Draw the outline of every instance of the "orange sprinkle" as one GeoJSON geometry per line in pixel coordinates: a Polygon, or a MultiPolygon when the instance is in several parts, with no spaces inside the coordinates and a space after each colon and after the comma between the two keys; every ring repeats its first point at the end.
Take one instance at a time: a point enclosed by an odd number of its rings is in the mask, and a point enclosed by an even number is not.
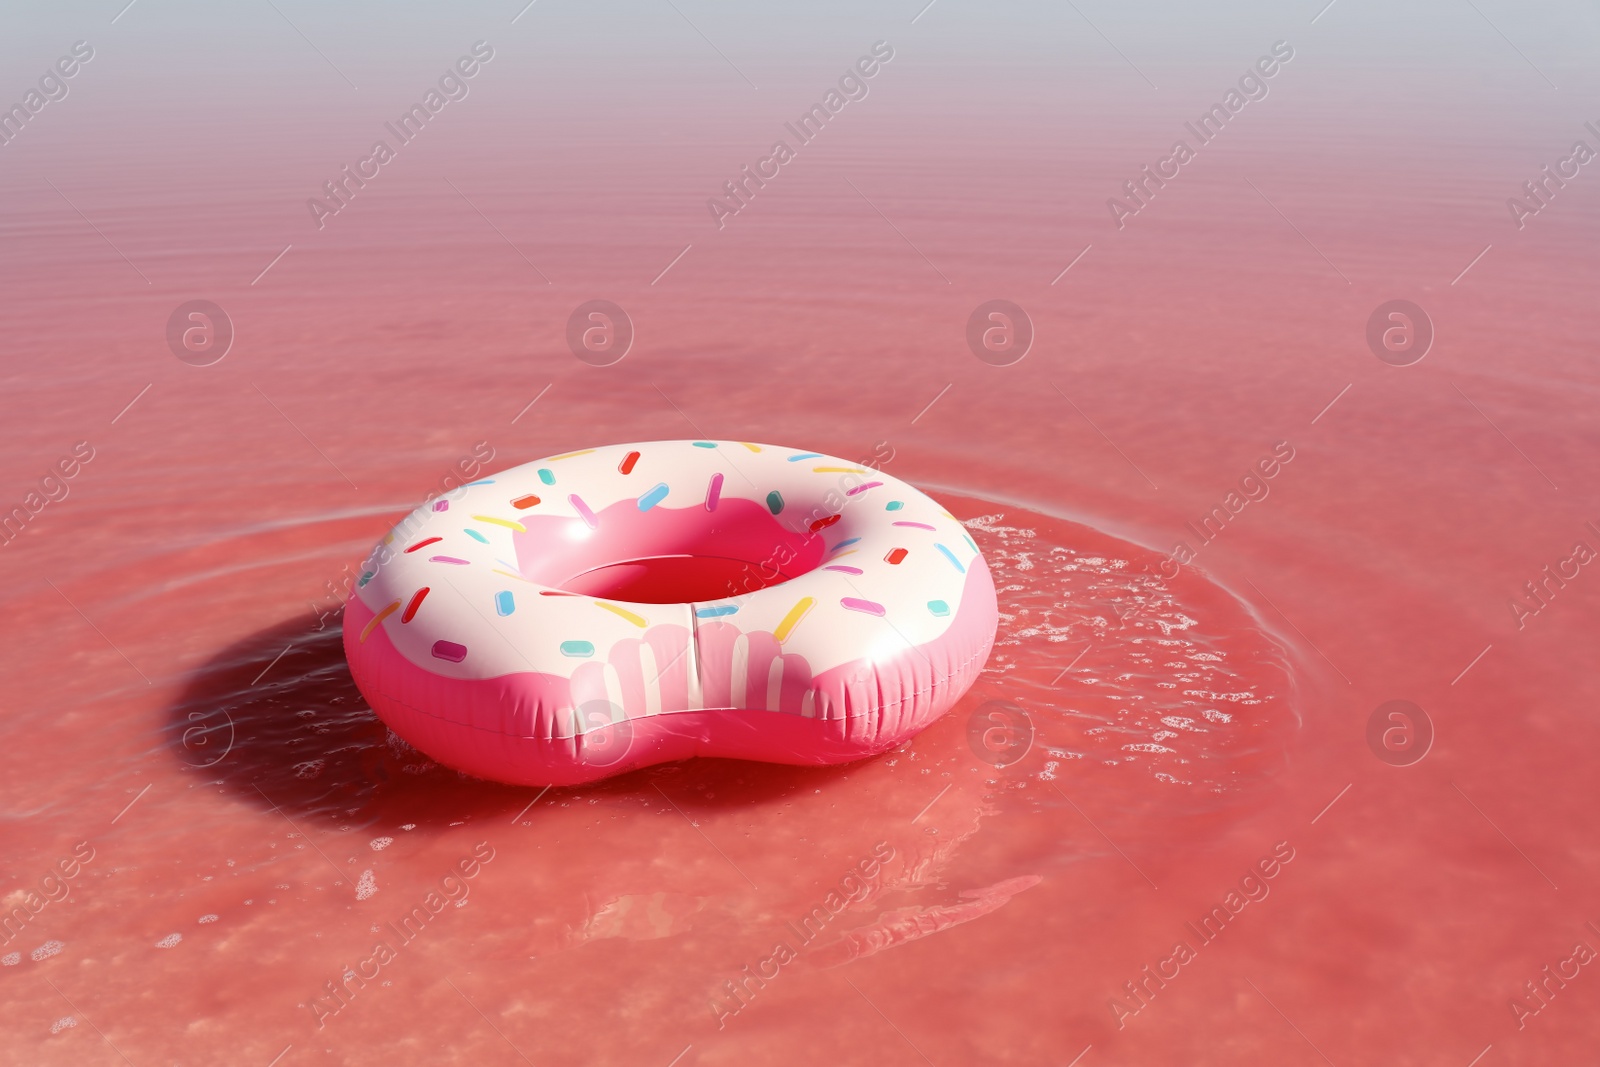
{"type": "Polygon", "coordinates": [[[372,618],[364,628],[360,636],[360,642],[364,643],[375,629],[390,615],[399,609],[401,603],[397,599],[386,606],[372,618]]]}

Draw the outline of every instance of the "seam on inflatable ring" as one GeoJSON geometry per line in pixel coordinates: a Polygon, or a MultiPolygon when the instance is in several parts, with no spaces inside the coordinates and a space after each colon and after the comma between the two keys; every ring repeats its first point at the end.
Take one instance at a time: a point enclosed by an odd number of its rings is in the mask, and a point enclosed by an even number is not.
{"type": "MultiPolygon", "coordinates": [[[[987,655],[992,649],[992,639],[973,652],[958,666],[929,685],[893,702],[879,703],[874,709],[836,719],[814,719],[817,723],[832,722],[845,722],[868,717],[874,713],[896,707],[932,691],[964,673],[980,655],[987,655]]],[[[406,708],[416,714],[453,727],[462,727],[502,737],[536,741],[564,741],[583,736],[577,734],[567,737],[509,733],[478,724],[449,719],[433,714],[380,688],[384,699],[406,708]]],[[[757,712],[799,718],[791,714],[764,708],[705,708],[701,709],[683,709],[647,717],[653,719],[665,716],[720,711],[757,712]]],[[[407,661],[412,669],[422,670],[407,661]]]]}

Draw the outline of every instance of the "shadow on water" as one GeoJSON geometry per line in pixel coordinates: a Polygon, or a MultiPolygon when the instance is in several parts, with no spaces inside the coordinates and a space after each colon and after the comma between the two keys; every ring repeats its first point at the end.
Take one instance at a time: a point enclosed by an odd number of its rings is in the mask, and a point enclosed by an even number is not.
{"type": "MultiPolygon", "coordinates": [[[[226,648],[200,667],[169,711],[165,727],[169,752],[195,773],[268,812],[278,807],[293,819],[348,826],[414,822],[419,830],[482,816],[511,818],[541,792],[536,788],[508,786],[476,779],[437,764],[393,735],[369,707],[349,674],[337,618],[321,631],[308,631],[302,618],[263,630],[226,648]]],[[[806,768],[698,758],[678,764],[646,768],[590,785],[552,789],[547,798],[657,796],[657,779],[675,801],[691,802],[696,809],[745,806],[773,801],[796,790],[822,787],[851,767],[806,768]]]]}

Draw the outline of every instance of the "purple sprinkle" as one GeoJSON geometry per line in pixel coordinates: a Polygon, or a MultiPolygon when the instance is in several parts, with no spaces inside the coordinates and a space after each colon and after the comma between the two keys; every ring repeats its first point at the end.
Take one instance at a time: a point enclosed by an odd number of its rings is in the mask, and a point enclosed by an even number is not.
{"type": "Polygon", "coordinates": [[[881,617],[885,615],[885,608],[880,604],[862,599],[846,597],[840,600],[841,606],[847,609],[861,612],[881,617]]]}
{"type": "Polygon", "coordinates": [[[853,496],[875,487],[883,485],[882,481],[872,481],[848,490],[847,489],[846,496],[853,496]]]}
{"type": "Polygon", "coordinates": [[[466,657],[468,649],[463,645],[445,640],[438,640],[432,647],[432,655],[436,658],[458,663],[466,657]]]}
{"type": "Polygon", "coordinates": [[[937,530],[934,526],[922,523],[909,521],[896,521],[891,525],[902,527],[911,527],[931,531],[937,530]]]}
{"type": "Polygon", "coordinates": [[[435,555],[437,556],[430,557],[430,561],[450,564],[455,565],[469,565],[469,561],[451,556],[435,555]]]}
{"type": "Polygon", "coordinates": [[[585,502],[576,494],[570,494],[569,501],[582,519],[592,529],[597,528],[598,523],[595,515],[585,502]]]}
{"type": "Polygon", "coordinates": [[[433,507],[433,511],[438,512],[443,512],[448,510],[450,501],[441,499],[434,502],[433,507]]]}
{"type": "Polygon", "coordinates": [[[845,565],[832,565],[822,568],[826,570],[837,571],[855,575],[861,575],[864,573],[861,569],[845,565]]]}

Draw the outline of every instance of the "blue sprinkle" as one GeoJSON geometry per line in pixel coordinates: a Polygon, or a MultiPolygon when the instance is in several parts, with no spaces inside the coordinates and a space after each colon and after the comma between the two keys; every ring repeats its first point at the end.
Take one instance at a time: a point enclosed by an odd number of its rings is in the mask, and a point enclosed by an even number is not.
{"type": "Polygon", "coordinates": [[[895,500],[887,502],[886,506],[886,510],[891,511],[898,511],[904,507],[904,503],[902,501],[895,500]]]}
{"type": "Polygon", "coordinates": [[[830,552],[835,552],[841,549],[861,541],[861,537],[856,537],[843,540],[834,545],[830,552]]]}
{"type": "Polygon", "coordinates": [[[934,547],[940,551],[957,569],[960,573],[965,573],[966,569],[949,549],[941,543],[935,543],[934,547]]]}
{"type": "Polygon", "coordinates": [[[358,580],[358,588],[363,587],[375,576],[376,572],[374,571],[367,571],[362,574],[358,580]]]}
{"type": "Polygon", "coordinates": [[[793,455],[788,457],[788,462],[796,462],[816,458],[821,458],[821,454],[812,452],[793,455]]]}
{"type": "Polygon", "coordinates": [[[949,615],[949,608],[946,602],[942,600],[932,600],[927,603],[927,607],[934,616],[939,617],[944,617],[949,615]]]}
{"type": "Polygon", "coordinates": [[[576,640],[563,642],[560,646],[561,653],[566,656],[576,658],[586,658],[592,656],[594,652],[594,647],[592,643],[587,641],[576,640]]]}
{"type": "Polygon", "coordinates": [[[538,476],[543,484],[548,485],[554,485],[556,480],[553,472],[548,469],[540,468],[537,472],[538,476]]]}
{"type": "Polygon", "coordinates": [[[465,529],[464,532],[481,543],[488,544],[489,542],[487,538],[477,531],[472,529],[465,529]]]}
{"type": "Polygon", "coordinates": [[[668,494],[670,490],[666,483],[659,483],[638,498],[637,505],[640,511],[648,511],[661,502],[668,494]]]}
{"type": "Polygon", "coordinates": [[[770,512],[774,515],[780,514],[784,507],[784,502],[781,493],[776,490],[772,490],[766,497],[766,502],[770,512]]]}
{"type": "Polygon", "coordinates": [[[692,443],[694,447],[707,448],[714,448],[718,447],[717,443],[711,442],[696,441],[692,443]]]}
{"type": "Polygon", "coordinates": [[[730,604],[696,609],[695,614],[697,618],[714,618],[733,614],[739,611],[739,606],[730,604]]]}
{"type": "Polygon", "coordinates": [[[502,617],[509,616],[515,611],[515,600],[512,592],[507,590],[496,593],[495,600],[497,613],[502,617]]]}
{"type": "Polygon", "coordinates": [[[474,486],[495,484],[494,479],[485,479],[467,483],[467,486],[474,486]]]}

